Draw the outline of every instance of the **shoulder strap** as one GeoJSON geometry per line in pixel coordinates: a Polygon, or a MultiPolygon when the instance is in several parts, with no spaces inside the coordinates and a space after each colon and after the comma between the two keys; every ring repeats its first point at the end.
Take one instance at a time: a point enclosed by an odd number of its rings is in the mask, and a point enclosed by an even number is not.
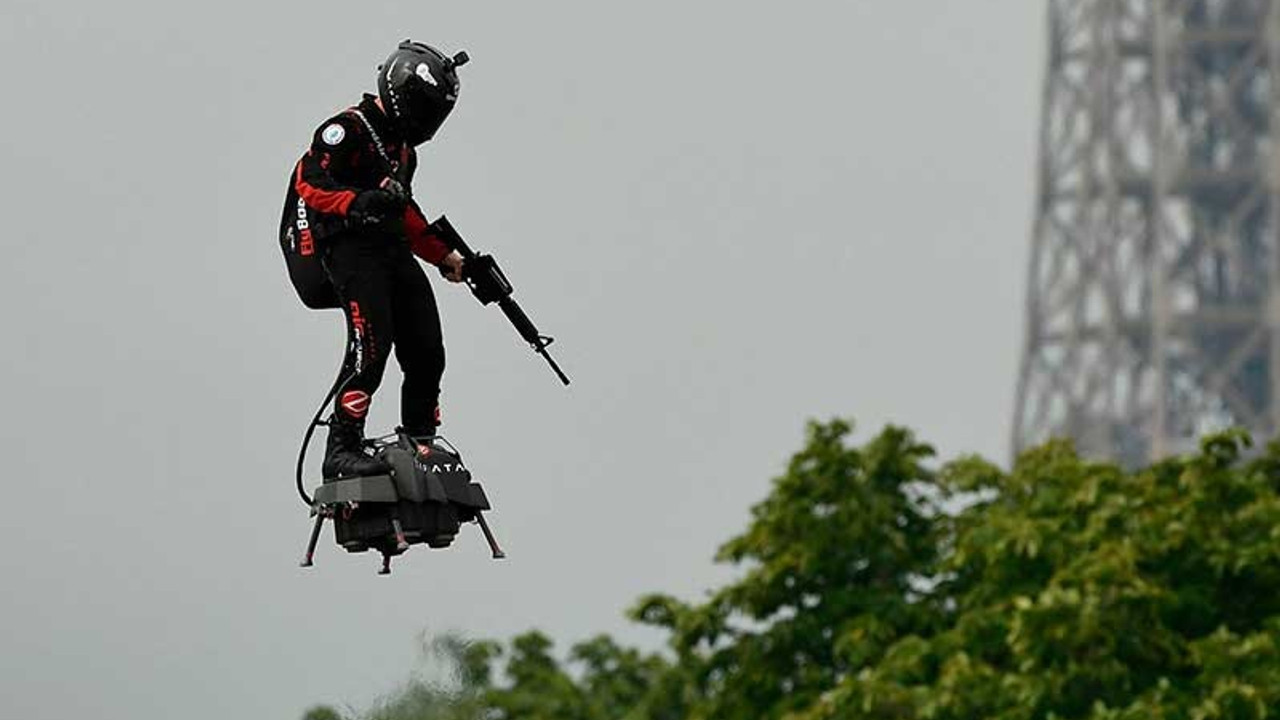
{"type": "Polygon", "coordinates": [[[374,142],[375,148],[381,157],[390,165],[395,165],[386,152],[380,137],[366,117],[359,108],[351,108],[349,111],[359,119],[368,131],[374,142]]]}
{"type": "Polygon", "coordinates": [[[408,144],[402,143],[401,161],[398,163],[390,158],[378,134],[362,111],[357,106],[348,110],[359,119],[372,137],[375,148],[392,172],[392,176],[402,181],[402,172],[407,170],[408,150],[408,144]]]}

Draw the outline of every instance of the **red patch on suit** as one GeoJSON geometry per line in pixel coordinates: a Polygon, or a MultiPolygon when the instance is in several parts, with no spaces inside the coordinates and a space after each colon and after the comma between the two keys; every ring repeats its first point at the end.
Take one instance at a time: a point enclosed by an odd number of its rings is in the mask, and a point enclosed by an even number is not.
{"type": "Polygon", "coordinates": [[[340,405],[345,412],[351,416],[358,419],[364,418],[369,408],[371,401],[370,395],[364,391],[352,390],[343,393],[340,400],[340,405]]]}

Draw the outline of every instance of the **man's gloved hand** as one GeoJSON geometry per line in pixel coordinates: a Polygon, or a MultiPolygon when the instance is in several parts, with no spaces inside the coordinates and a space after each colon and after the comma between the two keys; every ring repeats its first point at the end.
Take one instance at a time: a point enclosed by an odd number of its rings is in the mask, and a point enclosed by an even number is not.
{"type": "Polygon", "coordinates": [[[403,201],[407,203],[410,198],[410,194],[406,188],[397,180],[391,177],[385,177],[381,182],[379,186],[380,188],[389,192],[403,201]]]}
{"type": "Polygon", "coordinates": [[[358,221],[366,223],[374,223],[398,217],[404,212],[405,201],[387,190],[379,189],[361,191],[351,203],[349,209],[350,214],[358,221]]]}
{"type": "Polygon", "coordinates": [[[441,275],[450,281],[456,283],[463,282],[462,270],[464,261],[461,255],[456,251],[451,251],[438,265],[441,275]]]}
{"type": "Polygon", "coordinates": [[[391,178],[385,178],[379,188],[360,192],[351,203],[349,211],[357,220],[367,223],[374,223],[401,217],[409,200],[409,196],[402,184],[391,178]]]}

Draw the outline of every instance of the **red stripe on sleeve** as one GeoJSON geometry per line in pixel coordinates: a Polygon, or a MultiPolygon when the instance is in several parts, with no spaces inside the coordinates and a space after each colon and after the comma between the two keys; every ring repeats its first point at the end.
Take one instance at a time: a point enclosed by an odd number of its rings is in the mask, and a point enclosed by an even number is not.
{"type": "Polygon", "coordinates": [[[433,235],[424,237],[410,239],[410,247],[413,253],[430,264],[437,265],[448,255],[449,249],[443,242],[433,235]]]}
{"type": "Polygon", "coordinates": [[[444,242],[431,232],[425,219],[413,204],[406,207],[404,219],[406,233],[408,237],[411,251],[416,255],[431,264],[438,265],[449,254],[449,249],[444,242]]]}
{"type": "Polygon", "coordinates": [[[322,212],[341,215],[346,215],[352,202],[357,194],[351,190],[332,191],[318,188],[307,182],[303,177],[302,167],[304,161],[299,161],[296,172],[295,187],[300,196],[308,206],[322,212]]]}

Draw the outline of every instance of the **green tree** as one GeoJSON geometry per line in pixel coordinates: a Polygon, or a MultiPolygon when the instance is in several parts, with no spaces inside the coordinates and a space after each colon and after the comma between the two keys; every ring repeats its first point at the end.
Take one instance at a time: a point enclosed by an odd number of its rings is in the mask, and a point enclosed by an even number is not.
{"type": "Polygon", "coordinates": [[[564,660],[557,658],[550,638],[532,631],[507,643],[454,644],[449,653],[461,679],[450,691],[409,689],[386,706],[399,714],[369,715],[375,720],[552,720],[836,720],[1249,720],[1280,717],[1280,443],[1247,460],[1248,436],[1232,432],[1207,437],[1195,455],[1169,459],[1135,472],[1080,458],[1068,442],[1051,442],[1025,453],[1009,472],[973,456],[931,469],[932,450],[903,428],[888,427],[861,447],[850,443],[851,425],[840,420],[808,426],[807,442],[753,513],[746,530],[723,545],[717,559],[742,568],[738,578],[696,603],[657,594],[640,599],[631,617],[667,631],[670,649],[665,658],[622,647],[604,635],[572,647],[564,660]]]}
{"type": "Polygon", "coordinates": [[[510,682],[500,687],[490,686],[484,694],[486,706],[495,720],[637,720],[643,719],[674,720],[682,716],[672,713],[669,702],[656,693],[670,668],[661,658],[621,647],[605,635],[572,646],[566,663],[560,663],[552,654],[552,642],[541,633],[529,632],[511,641],[503,673],[510,682]]]}
{"type": "Polygon", "coordinates": [[[811,720],[825,718],[1030,719],[1266,718],[1280,708],[1280,662],[1276,634],[1280,624],[1280,447],[1273,445],[1259,460],[1241,462],[1248,438],[1239,433],[1208,437],[1197,456],[1168,460],[1132,474],[1110,464],[1084,462],[1066,442],[1053,442],[1024,455],[1009,474],[975,458],[955,463],[942,472],[938,489],[947,494],[978,492],[985,499],[946,519],[933,606],[944,610],[940,633],[897,638],[881,661],[848,672],[831,692],[796,717],[811,720]]]}
{"type": "Polygon", "coordinates": [[[1280,693],[1280,445],[1246,463],[1247,436],[1233,432],[1205,438],[1200,453],[1129,473],[1112,464],[1084,461],[1067,442],[1053,442],[1027,452],[1009,473],[979,458],[963,458],[932,473],[921,464],[932,454],[906,431],[890,427],[861,448],[847,445],[848,423],[811,425],[807,444],[754,513],[748,529],[722,547],[719,559],[744,566],[742,577],[697,605],[658,595],[641,600],[633,616],[670,630],[676,677],[691,718],[717,718],[1010,720],[1098,718],[1276,718],[1280,693]]]}
{"type": "Polygon", "coordinates": [[[936,510],[928,490],[935,480],[923,463],[933,451],[904,430],[891,427],[860,449],[845,442],[851,425],[840,421],[809,427],[806,447],[793,457],[785,475],[775,481],[773,492],[752,510],[752,521],[744,533],[726,542],[717,556],[720,561],[747,566],[743,578],[715,592],[705,604],[689,605],[663,594],[643,598],[631,613],[637,620],[667,628],[686,682],[683,694],[691,718],[750,718],[779,717],[811,706],[847,672],[879,662],[892,642],[907,635],[934,633],[940,612],[918,588],[933,572],[937,559],[936,510]]]}

